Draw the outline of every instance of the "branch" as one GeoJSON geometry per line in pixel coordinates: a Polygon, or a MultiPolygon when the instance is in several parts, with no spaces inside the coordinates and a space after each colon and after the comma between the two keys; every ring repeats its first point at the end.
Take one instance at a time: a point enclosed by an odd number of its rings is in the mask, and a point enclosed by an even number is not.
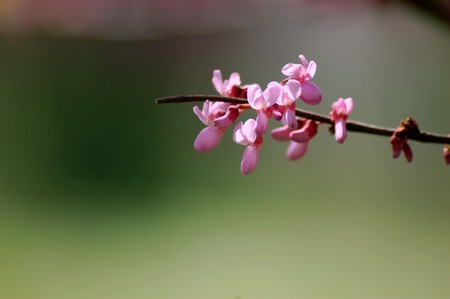
{"type": "MultiPolygon", "coordinates": [[[[247,100],[240,98],[227,97],[211,95],[189,95],[185,96],[174,96],[155,99],[157,104],[176,103],[201,102],[208,100],[225,102],[235,104],[248,104],[247,100]]],[[[346,125],[347,130],[350,131],[391,137],[394,134],[395,128],[390,128],[373,125],[351,120],[347,120],[346,125]]],[[[420,131],[408,137],[409,140],[432,143],[450,144],[450,134],[439,134],[421,131],[420,131]]],[[[328,125],[333,126],[333,122],[330,117],[323,115],[300,109],[296,109],[296,114],[297,116],[313,120],[328,125]]]]}

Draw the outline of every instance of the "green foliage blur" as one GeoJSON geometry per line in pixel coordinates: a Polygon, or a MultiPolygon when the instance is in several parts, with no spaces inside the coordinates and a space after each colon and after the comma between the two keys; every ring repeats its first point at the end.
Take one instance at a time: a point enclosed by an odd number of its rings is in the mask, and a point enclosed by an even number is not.
{"type": "Polygon", "coordinates": [[[324,102],[316,107],[300,107],[325,114],[338,97],[354,97],[355,109],[351,119],[392,127],[411,115],[424,131],[450,133],[450,40],[448,30],[409,11],[365,11],[351,17],[341,14],[298,22],[293,20],[227,32],[136,41],[117,41],[37,35],[5,35],[0,38],[0,299],[36,299],[123,298],[194,299],[387,298],[450,298],[450,168],[444,165],[441,145],[411,142],[415,160],[409,165],[403,157],[393,161],[388,138],[351,133],[342,146],[322,126],[302,161],[290,162],[284,157],[287,145],[266,138],[257,170],[249,176],[241,176],[239,168],[243,147],[234,144],[228,131],[218,149],[207,154],[195,153],[191,144],[203,126],[192,112],[193,104],[155,105],[155,98],[183,94],[215,94],[211,82],[213,69],[220,68],[225,76],[237,70],[245,83],[261,83],[282,79],[281,68],[286,62],[297,62],[299,53],[319,63],[315,81],[324,93],[324,102]]]}

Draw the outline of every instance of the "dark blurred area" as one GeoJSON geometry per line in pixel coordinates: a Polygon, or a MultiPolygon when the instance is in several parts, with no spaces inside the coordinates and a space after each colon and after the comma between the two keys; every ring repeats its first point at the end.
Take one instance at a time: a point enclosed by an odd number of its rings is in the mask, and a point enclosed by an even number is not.
{"type": "Polygon", "coordinates": [[[321,126],[305,158],[295,163],[285,160],[286,145],[267,138],[256,173],[243,177],[238,169],[243,149],[232,142],[231,132],[226,132],[220,146],[211,153],[195,153],[192,142],[203,126],[191,110],[195,104],[155,105],[155,99],[163,96],[216,93],[211,83],[212,71],[219,67],[227,78],[231,72],[239,72],[244,84],[283,79],[279,69],[287,62],[297,63],[299,53],[319,63],[315,81],[325,94],[322,105],[302,108],[325,114],[338,97],[353,97],[356,103],[352,119],[395,128],[407,115],[417,119],[422,130],[449,133],[450,51],[448,1],[299,1],[291,0],[193,1],[95,0],[87,1],[13,0],[0,2],[0,265],[0,298],[163,298],[262,298],[448,298],[450,294],[450,169],[443,164],[442,145],[411,143],[415,157],[410,165],[403,159],[393,160],[388,138],[351,133],[342,146],[321,126]]]}
{"type": "Polygon", "coordinates": [[[388,9],[399,5],[408,6],[448,25],[450,21],[450,2],[446,0],[341,0],[336,1],[324,0],[283,0],[279,1],[271,0],[239,0],[221,1],[191,0],[187,1],[177,0],[166,1],[160,0],[81,0],[77,1],[69,0],[3,0],[0,5],[0,24],[3,31],[9,33],[28,33],[38,32],[66,36],[86,36],[117,39],[154,38],[192,34],[201,34],[221,31],[236,30],[281,21],[306,19],[317,13],[334,13],[338,10],[345,11],[370,7],[375,8],[384,7],[388,9]]]}

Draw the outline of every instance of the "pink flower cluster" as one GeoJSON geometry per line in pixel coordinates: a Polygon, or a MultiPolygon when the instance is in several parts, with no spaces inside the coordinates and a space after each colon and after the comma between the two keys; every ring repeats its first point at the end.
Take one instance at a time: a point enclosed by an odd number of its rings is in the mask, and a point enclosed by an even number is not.
{"type": "MultiPolygon", "coordinates": [[[[226,97],[234,97],[246,99],[248,104],[235,105],[223,102],[205,102],[202,109],[194,107],[193,111],[206,126],[198,135],[194,143],[195,151],[204,152],[212,150],[219,144],[226,129],[234,124],[238,117],[246,110],[254,110],[257,115],[255,119],[249,119],[244,122],[239,122],[233,129],[233,141],[246,147],[242,156],[241,167],[242,174],[247,175],[254,171],[258,163],[260,150],[263,144],[263,136],[268,130],[270,118],[280,122],[282,126],[271,131],[272,138],[279,141],[290,141],[287,151],[287,157],[291,160],[297,160],[303,157],[307,150],[311,139],[317,134],[318,123],[308,119],[303,119],[296,116],[296,107],[298,99],[309,105],[318,105],[322,100],[322,94],[319,88],[311,80],[315,75],[317,67],[315,61],[308,61],[304,56],[299,55],[300,64],[289,63],[284,66],[281,71],[287,78],[279,82],[270,82],[264,90],[258,84],[254,84],[241,86],[241,81],[238,73],[231,73],[229,80],[223,80],[221,71],[216,69],[213,73],[212,83],[219,94],[226,97]]],[[[353,109],[353,98],[340,99],[331,106],[330,116],[334,123],[336,139],[338,143],[343,143],[346,137],[346,119],[353,109]]]]}

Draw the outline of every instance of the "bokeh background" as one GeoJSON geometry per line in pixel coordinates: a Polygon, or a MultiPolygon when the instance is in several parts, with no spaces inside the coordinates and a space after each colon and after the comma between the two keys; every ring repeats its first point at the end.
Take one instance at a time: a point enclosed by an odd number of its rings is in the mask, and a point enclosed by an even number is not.
{"type": "MultiPolygon", "coordinates": [[[[303,54],[319,63],[315,81],[324,92],[324,101],[317,107],[300,106],[326,115],[332,102],[339,97],[353,97],[356,103],[352,119],[396,128],[401,120],[412,115],[424,130],[440,133],[450,133],[450,28],[443,18],[413,7],[405,1],[255,1],[164,1],[124,0],[56,1],[8,0],[0,4],[0,298],[15,299],[123,298],[194,299],[391,298],[450,298],[450,168],[444,165],[441,145],[411,142],[415,157],[409,165],[403,157],[393,161],[388,138],[351,133],[343,145],[336,144],[325,128],[321,128],[303,161],[289,162],[284,156],[287,145],[266,139],[257,170],[249,176],[241,176],[239,166],[244,147],[234,144],[228,131],[219,148],[209,153],[196,153],[191,145],[203,126],[192,112],[193,104],[155,105],[156,97],[184,94],[215,94],[211,81],[212,70],[220,67],[225,75],[237,70],[245,83],[261,83],[282,79],[281,66],[303,54]]],[[[445,11],[446,1],[433,1],[445,11]]]]}

